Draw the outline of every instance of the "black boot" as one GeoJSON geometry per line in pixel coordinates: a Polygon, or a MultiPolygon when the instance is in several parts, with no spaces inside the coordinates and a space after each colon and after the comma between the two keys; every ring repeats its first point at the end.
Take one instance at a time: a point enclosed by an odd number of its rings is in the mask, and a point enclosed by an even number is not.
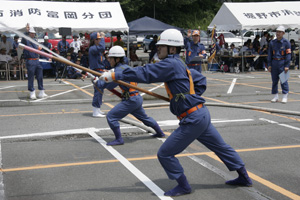
{"type": "Polygon", "coordinates": [[[179,196],[187,194],[190,194],[192,190],[187,180],[185,175],[183,174],[177,179],[175,180],[179,183],[178,184],[176,187],[169,191],[164,193],[165,196],[179,196]]]}
{"type": "Polygon", "coordinates": [[[119,128],[112,129],[116,138],[115,140],[107,143],[108,146],[123,145],[124,143],[123,139],[121,135],[120,128],[118,127],[119,128]]]}
{"type": "Polygon", "coordinates": [[[239,177],[235,179],[227,181],[226,180],[226,184],[230,185],[243,186],[251,187],[252,185],[252,181],[248,175],[247,170],[246,171],[245,167],[243,167],[239,169],[238,168],[237,172],[239,175],[239,177]]]}

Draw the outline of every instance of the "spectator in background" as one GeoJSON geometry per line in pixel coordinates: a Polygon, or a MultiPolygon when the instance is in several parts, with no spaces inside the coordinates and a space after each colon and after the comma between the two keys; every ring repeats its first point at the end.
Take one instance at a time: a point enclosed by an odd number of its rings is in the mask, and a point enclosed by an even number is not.
{"type": "Polygon", "coordinates": [[[68,51],[70,47],[69,41],[68,43],[66,40],[66,36],[63,36],[61,41],[59,41],[57,46],[58,50],[62,56],[65,56],[68,51]]]}
{"type": "Polygon", "coordinates": [[[253,47],[257,53],[259,53],[260,47],[260,40],[259,42],[260,36],[258,35],[256,35],[255,39],[253,41],[253,47]]]}
{"type": "Polygon", "coordinates": [[[264,69],[264,71],[268,71],[267,67],[268,61],[267,57],[268,53],[268,46],[266,45],[265,44],[259,52],[260,55],[263,55],[259,57],[258,62],[258,66],[262,66],[262,69],[264,69]]]}
{"type": "Polygon", "coordinates": [[[266,30],[263,34],[263,35],[260,41],[260,45],[261,47],[265,45],[268,45],[268,39],[267,41],[268,35],[269,35],[267,31],[266,30]]]}
{"type": "Polygon", "coordinates": [[[292,54],[292,60],[295,66],[295,69],[297,69],[299,65],[299,46],[297,45],[296,44],[294,40],[295,39],[291,39],[290,41],[292,54]]]}
{"type": "MultiPolygon", "coordinates": [[[[44,42],[41,44],[43,45],[49,49],[52,50],[52,45],[53,44],[49,43],[49,38],[46,34],[44,37],[44,42]]],[[[49,60],[49,58],[48,57],[40,56],[41,59],[49,60]]],[[[41,50],[47,53],[49,53],[47,50],[43,49],[41,50]]]]}
{"type": "Polygon", "coordinates": [[[121,36],[119,35],[117,35],[117,39],[113,44],[113,46],[119,45],[118,46],[124,47],[124,43],[121,39],[121,36]]]}
{"type": "Polygon", "coordinates": [[[88,48],[84,50],[86,51],[81,52],[81,50],[78,54],[82,53],[80,54],[82,54],[81,61],[81,65],[88,68],[89,66],[89,56],[88,55],[89,49],[88,48]]]}
{"type": "Polygon", "coordinates": [[[149,45],[149,49],[152,51],[149,53],[149,62],[151,62],[154,55],[156,54],[157,50],[156,44],[157,42],[158,37],[159,36],[155,35],[154,34],[153,39],[150,43],[149,45]]]}
{"type": "Polygon", "coordinates": [[[6,50],[6,54],[10,55],[12,51],[13,47],[12,48],[12,43],[8,41],[6,35],[2,35],[2,41],[0,43],[0,49],[5,48],[6,50]]]}
{"type": "Polygon", "coordinates": [[[78,54],[78,52],[80,49],[82,45],[81,41],[79,39],[78,41],[78,36],[79,35],[75,34],[73,36],[74,41],[70,44],[70,48],[74,47],[72,48],[74,48],[74,53],[78,54]]]}

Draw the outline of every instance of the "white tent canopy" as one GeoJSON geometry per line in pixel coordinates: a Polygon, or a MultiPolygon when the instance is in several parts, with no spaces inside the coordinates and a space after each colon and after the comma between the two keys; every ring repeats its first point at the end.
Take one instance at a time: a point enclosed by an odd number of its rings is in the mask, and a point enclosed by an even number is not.
{"type": "Polygon", "coordinates": [[[72,28],[72,31],[79,32],[83,32],[102,31],[106,32],[117,31],[128,31],[128,26],[119,2],[98,2],[94,3],[80,2],[63,2],[29,1],[0,1],[0,32],[7,31],[7,27],[3,26],[2,23],[14,30],[25,30],[25,26],[28,22],[31,27],[42,29],[49,32],[57,32],[60,27],[72,28]]]}
{"type": "Polygon", "coordinates": [[[212,29],[216,25],[216,30],[223,30],[228,31],[249,29],[247,30],[260,29],[276,29],[279,25],[283,25],[286,29],[289,28],[293,29],[300,28],[300,1],[285,1],[283,2],[266,2],[244,3],[223,3],[220,9],[208,27],[208,29],[212,29]]]}

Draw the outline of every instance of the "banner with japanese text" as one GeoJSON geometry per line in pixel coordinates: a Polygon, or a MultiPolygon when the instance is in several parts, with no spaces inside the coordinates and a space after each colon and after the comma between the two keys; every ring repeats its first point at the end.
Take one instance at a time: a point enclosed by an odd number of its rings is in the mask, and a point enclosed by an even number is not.
{"type": "Polygon", "coordinates": [[[7,26],[12,29],[21,30],[25,30],[25,26],[28,22],[32,27],[49,31],[58,31],[58,28],[63,27],[72,28],[73,31],[83,31],[87,32],[100,31],[128,31],[128,26],[119,2],[72,2],[26,1],[0,1],[0,23],[0,32],[7,31],[7,26]]]}

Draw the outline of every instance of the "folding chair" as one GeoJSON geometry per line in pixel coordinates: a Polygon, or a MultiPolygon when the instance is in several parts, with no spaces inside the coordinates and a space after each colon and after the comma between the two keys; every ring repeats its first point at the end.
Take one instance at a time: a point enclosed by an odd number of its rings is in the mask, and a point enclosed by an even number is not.
{"type": "Polygon", "coordinates": [[[0,62],[0,74],[2,77],[2,74],[5,74],[7,82],[9,79],[9,67],[7,62],[1,61],[0,62]]]}

